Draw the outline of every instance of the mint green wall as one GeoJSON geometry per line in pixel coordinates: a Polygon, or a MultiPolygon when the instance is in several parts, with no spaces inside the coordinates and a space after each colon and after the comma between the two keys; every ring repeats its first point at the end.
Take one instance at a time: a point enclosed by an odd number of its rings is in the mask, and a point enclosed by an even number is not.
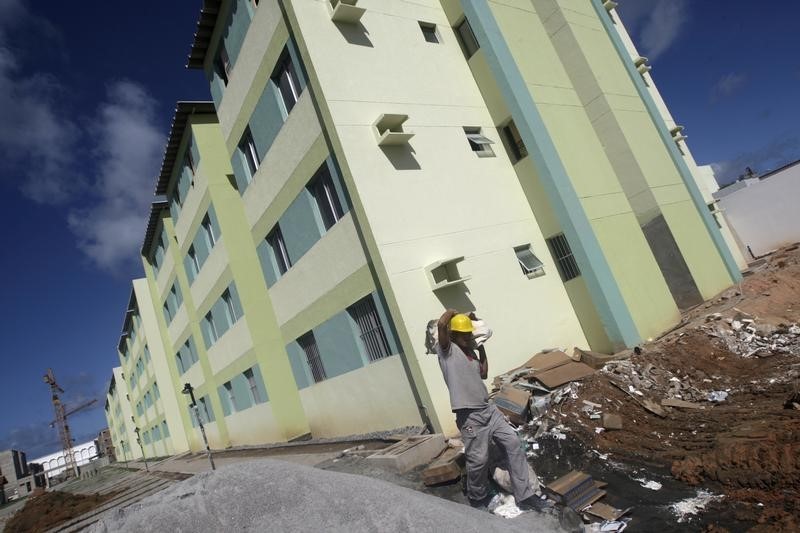
{"type": "Polygon", "coordinates": [[[605,10],[600,0],[591,0],[591,4],[607,35],[620,61],[643,103],[661,141],[680,176],[690,197],[694,209],[667,207],[663,208],[665,218],[667,218],[696,281],[704,296],[708,297],[733,282],[741,280],[739,269],[712,216],[707,209],[701,193],[687,165],[674,142],[654,101],[638,72],[630,61],[626,61],[627,55],[624,45],[616,31],[611,27],[612,22],[605,14],[605,10]],[[706,250],[709,240],[716,250],[716,257],[709,257],[710,253],[706,250]],[[705,234],[696,231],[697,217],[705,228],[705,234]],[[720,275],[719,261],[727,273],[727,277],[720,275]]]}

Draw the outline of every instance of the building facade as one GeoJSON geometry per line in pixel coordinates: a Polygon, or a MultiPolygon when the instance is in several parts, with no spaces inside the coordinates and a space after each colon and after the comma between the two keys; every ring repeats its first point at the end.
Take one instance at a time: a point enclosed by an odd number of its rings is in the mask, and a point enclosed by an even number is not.
{"type": "Polygon", "coordinates": [[[38,475],[41,470],[38,464],[29,464],[25,452],[12,449],[0,452],[0,504],[27,496],[37,487],[43,486],[43,479],[38,475]]]}
{"type": "MultiPolygon", "coordinates": [[[[63,450],[62,450],[43,456],[36,458],[32,462],[42,466],[43,487],[45,482],[49,485],[50,481],[55,477],[65,472],[66,468],[65,454],[63,450]]],[[[75,465],[80,469],[80,467],[86,465],[99,457],[96,440],[92,440],[79,444],[75,445],[70,449],[70,453],[75,461],[75,465]]]]}
{"type": "Polygon", "coordinates": [[[112,444],[115,450],[117,459],[124,462],[140,458],[142,454],[136,442],[136,435],[134,431],[135,421],[129,394],[122,366],[113,368],[105,403],[105,413],[112,444]]]}
{"type": "Polygon", "coordinates": [[[294,0],[205,0],[187,66],[204,70],[214,102],[180,102],[176,109],[142,251],[153,322],[151,342],[160,334],[166,374],[157,383],[169,382],[190,450],[202,449],[194,415],[181,391],[188,382],[194,389],[212,448],[360,433],[423,423],[447,432],[456,430],[436,356],[425,353],[424,326],[448,308],[475,312],[495,330],[488,351],[493,370],[514,368],[542,348],[579,346],[609,352],[652,338],[679,321],[680,311],[713,296],[740,278],[738,267],[681,152],[604,5],[598,1],[520,0],[512,4],[484,0],[316,2],[294,0]]]}
{"type": "Polygon", "coordinates": [[[96,440],[99,457],[108,457],[109,462],[117,462],[116,452],[111,435],[110,428],[105,428],[99,432],[96,440]]]}

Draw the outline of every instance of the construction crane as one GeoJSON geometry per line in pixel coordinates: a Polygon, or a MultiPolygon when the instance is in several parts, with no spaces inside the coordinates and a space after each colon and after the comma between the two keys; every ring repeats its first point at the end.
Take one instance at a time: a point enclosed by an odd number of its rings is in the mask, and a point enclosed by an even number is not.
{"type": "MultiPolygon", "coordinates": [[[[97,402],[97,399],[92,399],[82,403],[77,406],[72,408],[65,411],[64,416],[67,417],[83,409],[92,405],[97,402]]],[[[58,421],[54,419],[54,420],[50,422],[50,427],[53,428],[58,421]]]]}
{"type": "Polygon", "coordinates": [[[54,422],[57,426],[64,454],[65,464],[65,473],[67,477],[73,476],[78,477],[77,465],[71,450],[73,442],[67,420],[67,414],[64,407],[59,397],[59,393],[64,393],[64,391],[57,383],[53,371],[49,368],[44,376],[44,382],[50,386],[52,397],[52,401],[55,413],[55,418],[54,422]]]}

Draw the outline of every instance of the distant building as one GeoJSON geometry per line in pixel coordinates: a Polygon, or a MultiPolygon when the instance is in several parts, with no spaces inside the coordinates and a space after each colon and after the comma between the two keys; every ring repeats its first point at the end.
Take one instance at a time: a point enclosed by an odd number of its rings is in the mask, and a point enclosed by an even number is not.
{"type": "Polygon", "coordinates": [[[98,453],[99,457],[107,457],[110,462],[116,462],[116,457],[115,448],[111,437],[110,428],[105,428],[99,432],[96,440],[98,453]]]}
{"type": "MultiPolygon", "coordinates": [[[[42,466],[42,472],[47,480],[49,480],[65,471],[65,456],[63,451],[59,451],[54,453],[44,456],[38,458],[34,461],[42,466]]],[[[71,452],[78,467],[82,466],[97,458],[98,454],[96,442],[93,440],[73,446],[71,452]]]]}
{"type": "Polygon", "coordinates": [[[12,449],[0,452],[0,486],[2,486],[2,496],[0,496],[0,503],[27,496],[36,486],[42,486],[42,482],[35,479],[35,475],[40,469],[28,464],[25,452],[12,449]]]}
{"type": "Polygon", "coordinates": [[[747,175],[714,193],[720,208],[730,223],[742,252],[751,260],[787,244],[800,241],[800,211],[797,204],[800,197],[800,159],[759,176],[747,175]]]}

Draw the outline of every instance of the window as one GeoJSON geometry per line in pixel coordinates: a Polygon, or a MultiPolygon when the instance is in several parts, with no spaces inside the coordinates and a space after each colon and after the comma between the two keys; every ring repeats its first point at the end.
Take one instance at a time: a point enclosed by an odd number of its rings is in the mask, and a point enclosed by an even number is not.
{"type": "Polygon", "coordinates": [[[172,320],[172,316],[170,310],[170,308],[167,301],[163,305],[163,311],[167,324],[170,324],[172,320]]]}
{"type": "Polygon", "coordinates": [[[259,167],[260,161],[256,146],[249,127],[247,127],[244,132],[240,141],[238,147],[245,161],[248,174],[246,178],[248,183],[250,183],[259,167]]]}
{"type": "Polygon", "coordinates": [[[261,397],[261,394],[257,385],[256,379],[252,368],[246,370],[243,374],[247,381],[250,391],[252,397],[253,403],[257,404],[262,403],[267,400],[261,397]]]}
{"type": "Polygon", "coordinates": [[[320,354],[313,332],[308,332],[296,340],[305,353],[308,365],[311,371],[315,384],[326,379],[326,375],[320,354]]]}
{"type": "Polygon", "coordinates": [[[184,159],[184,167],[188,168],[190,176],[194,176],[196,171],[195,164],[192,154],[192,147],[190,143],[186,149],[184,159]]]}
{"type": "Polygon", "coordinates": [[[465,18],[461,23],[457,25],[455,29],[463,50],[467,59],[470,59],[480,47],[476,39],[469,23],[465,18]]]}
{"type": "Polygon", "coordinates": [[[187,253],[189,260],[188,264],[190,273],[190,277],[192,280],[199,274],[200,266],[197,255],[194,245],[191,245],[187,253]]]}
{"type": "Polygon", "coordinates": [[[144,349],[144,358],[146,362],[150,362],[151,360],[151,356],[149,348],[147,344],[145,344],[144,349]]]}
{"type": "Polygon", "coordinates": [[[222,295],[222,299],[225,305],[226,317],[228,321],[229,326],[234,324],[239,318],[229,289],[226,289],[222,295]]]}
{"type": "Polygon", "coordinates": [[[516,247],[514,249],[519,264],[523,273],[530,278],[544,274],[543,264],[533,253],[529,244],[516,247]]]}
{"type": "Polygon", "coordinates": [[[207,397],[199,398],[199,406],[201,415],[205,422],[212,422],[215,420],[213,414],[213,410],[211,409],[210,402],[207,397]]]}
{"type": "Polygon", "coordinates": [[[180,349],[176,354],[176,364],[180,374],[184,373],[198,361],[192,337],[189,337],[180,349]]]}
{"type": "Polygon", "coordinates": [[[287,272],[291,266],[291,262],[288,255],[282,233],[279,226],[276,226],[270,234],[266,237],[266,241],[270,246],[274,260],[277,266],[278,271],[281,275],[287,272]]]}
{"type": "Polygon", "coordinates": [[[573,254],[564,234],[560,234],[547,239],[548,246],[556,262],[556,265],[563,282],[565,282],[580,276],[580,271],[574,258],[573,254]]]}
{"type": "Polygon", "coordinates": [[[155,383],[154,381],[152,390],[155,400],[161,399],[160,398],[160,392],[158,386],[156,382],[155,383]]]}
{"type": "Polygon", "coordinates": [[[426,42],[433,43],[440,43],[441,41],[438,33],[435,24],[423,22],[420,21],[419,24],[423,35],[426,42]]]}
{"type": "Polygon", "coordinates": [[[205,236],[207,247],[208,245],[209,251],[215,245],[216,241],[216,237],[214,229],[211,223],[210,218],[208,214],[202,220],[201,226],[205,236]]]}
{"type": "Polygon", "coordinates": [[[137,403],[136,408],[138,416],[142,416],[144,411],[143,410],[143,406],[141,402],[142,401],[138,402],[137,403]]]}
{"type": "Polygon", "coordinates": [[[170,435],[169,429],[166,421],[162,421],[161,426],[161,430],[164,437],[165,438],[169,437],[170,435]]]}
{"type": "Polygon", "coordinates": [[[150,444],[151,442],[149,431],[144,431],[143,434],[143,440],[144,444],[150,444]]]}
{"type": "Polygon", "coordinates": [[[218,53],[214,63],[214,69],[217,75],[226,87],[228,85],[231,67],[229,57],[223,41],[220,40],[218,53]]]}
{"type": "Polygon", "coordinates": [[[494,153],[490,145],[495,143],[483,135],[480,127],[464,127],[464,131],[472,151],[476,153],[480,157],[494,156],[494,153]]]}
{"type": "Polygon", "coordinates": [[[210,344],[215,343],[219,337],[211,312],[210,311],[204,316],[204,321],[208,337],[210,344]]]}
{"type": "Polygon", "coordinates": [[[501,130],[507,146],[512,163],[515,163],[529,154],[523,142],[515,124],[512,119],[501,130]]]}
{"type": "Polygon", "coordinates": [[[317,205],[322,222],[326,231],[332,227],[343,215],[342,208],[331,176],[326,166],[317,178],[309,186],[310,191],[314,197],[317,205]]]}
{"type": "Polygon", "coordinates": [[[360,333],[360,338],[365,351],[370,361],[375,361],[383,358],[390,354],[390,348],[378,313],[371,295],[370,295],[353,304],[347,311],[356,323],[360,333]]]}
{"type": "Polygon", "coordinates": [[[235,395],[233,390],[233,386],[231,382],[227,382],[223,384],[226,395],[226,399],[230,406],[231,410],[235,411],[237,406],[236,401],[235,395]]]}
{"type": "Polygon", "coordinates": [[[153,436],[153,441],[157,441],[161,440],[161,432],[158,424],[151,429],[151,432],[153,436]]]}
{"type": "Polygon", "coordinates": [[[273,75],[272,80],[278,88],[284,104],[286,113],[289,114],[299,98],[300,90],[296,73],[289,53],[285,53],[281,62],[273,75]]]}

